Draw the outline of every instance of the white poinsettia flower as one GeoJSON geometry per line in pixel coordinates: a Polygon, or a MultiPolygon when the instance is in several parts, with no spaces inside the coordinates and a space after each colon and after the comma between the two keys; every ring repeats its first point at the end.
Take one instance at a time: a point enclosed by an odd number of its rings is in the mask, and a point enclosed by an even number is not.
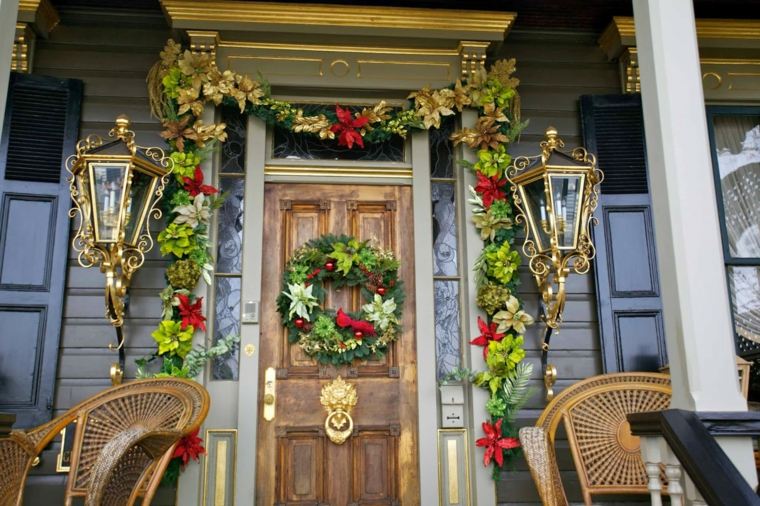
{"type": "Polygon", "coordinates": [[[193,199],[193,203],[176,207],[171,211],[178,214],[173,223],[182,224],[186,224],[193,228],[199,227],[198,225],[208,223],[210,216],[210,212],[207,200],[204,194],[200,193],[193,199]]]}
{"type": "Polygon", "coordinates": [[[317,298],[312,293],[313,285],[306,286],[302,283],[297,284],[288,284],[288,291],[282,291],[283,295],[290,299],[289,314],[290,319],[295,314],[304,319],[310,321],[309,311],[318,304],[317,298]]]}
{"type": "Polygon", "coordinates": [[[503,333],[512,328],[517,334],[524,334],[526,330],[526,326],[531,325],[534,321],[533,317],[528,314],[520,308],[519,300],[515,296],[510,296],[505,305],[506,309],[498,311],[493,317],[492,321],[497,322],[497,332],[503,333]]]}
{"type": "Polygon", "coordinates": [[[390,298],[384,301],[381,295],[375,293],[373,302],[364,305],[362,308],[367,320],[371,322],[383,332],[387,329],[390,324],[397,324],[398,322],[395,312],[397,306],[394,298],[390,298]]]}
{"type": "Polygon", "coordinates": [[[482,214],[486,212],[486,210],[482,198],[475,190],[472,186],[467,186],[471,196],[468,201],[473,207],[473,214],[482,214]]]}

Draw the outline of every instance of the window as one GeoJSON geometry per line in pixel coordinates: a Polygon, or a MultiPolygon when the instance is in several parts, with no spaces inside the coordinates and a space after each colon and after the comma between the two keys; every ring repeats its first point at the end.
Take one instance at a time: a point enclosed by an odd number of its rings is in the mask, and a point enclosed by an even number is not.
{"type": "Polygon", "coordinates": [[[743,355],[760,352],[760,107],[708,107],[708,127],[710,135],[718,205],[721,222],[723,245],[730,299],[739,353],[743,355]]]}

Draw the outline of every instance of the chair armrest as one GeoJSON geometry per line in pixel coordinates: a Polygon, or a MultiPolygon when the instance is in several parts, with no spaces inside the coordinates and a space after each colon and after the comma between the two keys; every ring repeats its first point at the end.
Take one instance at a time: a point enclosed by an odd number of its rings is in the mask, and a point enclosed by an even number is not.
{"type": "Polygon", "coordinates": [[[530,472],[544,506],[567,506],[568,502],[561,481],[554,450],[545,431],[542,427],[524,427],[519,430],[519,437],[530,472]]]}
{"type": "Polygon", "coordinates": [[[23,434],[13,431],[9,437],[0,439],[0,505],[5,506],[22,505],[23,493],[25,481],[35,455],[33,447],[25,438],[23,434]]]}

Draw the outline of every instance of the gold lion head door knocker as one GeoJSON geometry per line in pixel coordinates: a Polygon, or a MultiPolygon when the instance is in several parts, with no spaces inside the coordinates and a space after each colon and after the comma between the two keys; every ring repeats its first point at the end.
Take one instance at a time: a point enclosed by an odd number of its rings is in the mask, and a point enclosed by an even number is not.
{"type": "Polygon", "coordinates": [[[337,378],[323,387],[321,391],[320,401],[328,413],[325,423],[325,430],[330,440],[334,443],[339,445],[344,443],[352,434],[354,426],[353,420],[350,414],[351,410],[357,403],[358,397],[354,386],[345,382],[339,375],[337,378]]]}

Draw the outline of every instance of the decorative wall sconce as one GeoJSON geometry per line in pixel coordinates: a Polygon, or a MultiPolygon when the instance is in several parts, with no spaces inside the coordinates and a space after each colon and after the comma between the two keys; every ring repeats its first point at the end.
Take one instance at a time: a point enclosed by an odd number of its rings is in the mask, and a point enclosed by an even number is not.
{"type": "Polygon", "coordinates": [[[109,345],[109,349],[118,350],[120,361],[111,366],[111,379],[113,384],[121,383],[125,363],[123,326],[127,292],[132,276],[144,263],[144,255],[154,247],[150,231],[150,219],[159,220],[162,214],[156,205],[162,196],[168,175],[174,165],[161,148],[136,146],[128,117],[122,115],[117,117],[115,126],[109,133],[112,141],[106,142],[99,136],[91,135],[77,143],[76,154],[67,158],[67,167],[70,173],[70,190],[74,206],[68,214],[73,218],[79,216],[77,231],[72,243],[73,249],[78,252],[78,263],[86,268],[98,265],[106,277],[105,296],[105,315],[116,329],[117,345],[109,345]]]}
{"type": "Polygon", "coordinates": [[[540,142],[541,151],[539,155],[517,157],[507,172],[513,194],[513,200],[518,210],[517,222],[526,224],[526,234],[522,252],[529,260],[529,266],[541,293],[540,316],[547,326],[542,349],[542,365],[548,401],[553,397],[553,387],[557,374],[555,366],[548,363],[549,342],[553,330],[559,330],[566,296],[565,283],[571,269],[580,275],[588,272],[595,250],[590,234],[594,211],[598,202],[598,186],[604,175],[596,166],[595,156],[579,146],[568,153],[560,150],[565,146],[555,127],[548,127],[544,141],[540,142]]]}

